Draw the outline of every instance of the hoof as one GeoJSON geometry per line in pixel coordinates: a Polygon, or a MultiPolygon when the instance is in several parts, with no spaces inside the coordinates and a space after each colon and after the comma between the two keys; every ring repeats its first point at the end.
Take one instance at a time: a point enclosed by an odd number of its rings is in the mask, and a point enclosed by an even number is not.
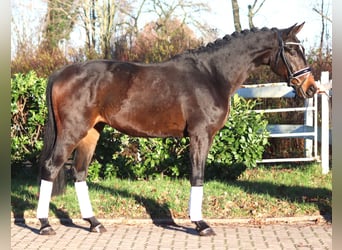
{"type": "Polygon", "coordinates": [[[47,226],[42,228],[41,228],[39,232],[40,235],[55,235],[56,233],[51,226],[47,226]]]}
{"type": "Polygon", "coordinates": [[[200,236],[213,236],[217,234],[214,231],[205,221],[201,220],[202,221],[196,221],[192,223],[195,223],[196,227],[196,231],[198,232],[200,236]]]}
{"type": "Polygon", "coordinates": [[[106,229],[102,224],[98,224],[98,225],[94,227],[90,227],[90,232],[101,233],[103,233],[107,231],[106,229]]]}

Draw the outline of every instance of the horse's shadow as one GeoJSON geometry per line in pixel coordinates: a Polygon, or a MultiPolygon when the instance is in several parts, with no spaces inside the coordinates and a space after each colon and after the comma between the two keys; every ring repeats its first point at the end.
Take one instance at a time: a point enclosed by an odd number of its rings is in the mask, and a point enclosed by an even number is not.
{"type": "MultiPolygon", "coordinates": [[[[150,216],[152,222],[155,226],[162,227],[169,230],[181,231],[193,235],[198,235],[197,231],[193,228],[180,225],[177,224],[172,217],[170,209],[166,203],[161,204],[151,198],[147,198],[142,196],[133,194],[125,190],[119,190],[105,187],[99,184],[89,183],[89,189],[96,189],[108,192],[114,195],[119,195],[122,197],[133,197],[136,201],[138,203],[145,207],[146,211],[150,216]]],[[[25,190],[21,191],[21,195],[20,197],[13,195],[11,197],[12,208],[12,212],[14,217],[14,224],[18,226],[23,227],[31,231],[36,234],[39,234],[39,229],[31,226],[26,223],[24,216],[24,212],[27,210],[33,210],[37,207],[22,197],[33,196],[35,195],[25,190]]],[[[84,230],[89,231],[89,227],[75,224],[68,213],[63,210],[57,208],[55,204],[51,200],[50,205],[50,209],[59,220],[60,224],[67,227],[78,228],[84,230]]]]}
{"type": "Polygon", "coordinates": [[[26,228],[30,230],[34,233],[39,234],[39,230],[26,224],[25,218],[24,217],[24,213],[26,210],[33,209],[35,208],[33,204],[30,203],[25,199],[23,197],[32,196],[33,194],[25,190],[26,191],[21,192],[22,197],[15,196],[16,195],[11,195],[11,203],[12,211],[14,219],[14,224],[18,226],[26,228]]]}
{"type": "MultiPolygon", "coordinates": [[[[18,226],[26,228],[30,230],[35,234],[39,234],[39,229],[31,226],[27,224],[25,219],[24,216],[24,212],[27,210],[36,208],[34,205],[23,199],[13,195],[11,197],[12,209],[14,220],[14,224],[18,226]],[[15,204],[20,204],[20,206],[16,206],[15,204]]],[[[89,229],[88,227],[80,226],[74,223],[67,212],[57,208],[53,202],[50,202],[50,208],[55,215],[59,220],[62,225],[70,227],[78,228],[86,230],[90,230],[89,229]]],[[[32,194],[26,191],[24,192],[28,195],[32,195],[32,194]]],[[[38,223],[38,218],[37,221],[38,223]]]]}
{"type": "Polygon", "coordinates": [[[119,195],[121,197],[129,197],[129,198],[133,197],[137,203],[142,205],[146,209],[146,213],[151,217],[152,222],[155,226],[162,227],[169,230],[181,231],[193,235],[198,235],[197,231],[193,228],[184,226],[183,225],[179,225],[175,222],[170,210],[166,203],[160,203],[153,199],[149,198],[139,195],[130,193],[126,190],[122,190],[105,187],[103,185],[96,183],[89,183],[89,189],[103,190],[103,192],[107,192],[115,196],[119,195]]]}

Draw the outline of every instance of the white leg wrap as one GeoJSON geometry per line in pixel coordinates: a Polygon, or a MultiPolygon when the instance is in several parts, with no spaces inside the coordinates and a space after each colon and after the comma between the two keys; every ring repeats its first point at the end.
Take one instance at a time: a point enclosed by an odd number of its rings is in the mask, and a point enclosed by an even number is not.
{"type": "Polygon", "coordinates": [[[49,204],[50,204],[53,182],[45,181],[46,180],[41,180],[41,182],[39,194],[39,198],[37,210],[37,218],[48,218],[49,208],[49,204]]]}
{"type": "Polygon", "coordinates": [[[198,187],[192,186],[191,188],[189,206],[189,210],[190,220],[193,221],[197,221],[202,220],[202,208],[203,190],[203,186],[198,187]]]}
{"type": "Polygon", "coordinates": [[[83,218],[89,218],[93,216],[94,216],[90,200],[88,191],[88,187],[85,181],[81,181],[83,182],[75,182],[75,187],[78,200],[82,217],[83,218]]]}

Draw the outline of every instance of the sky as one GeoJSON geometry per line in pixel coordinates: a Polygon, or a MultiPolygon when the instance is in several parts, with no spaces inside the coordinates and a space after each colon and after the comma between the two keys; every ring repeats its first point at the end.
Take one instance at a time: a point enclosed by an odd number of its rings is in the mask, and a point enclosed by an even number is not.
{"type": "MultiPolygon", "coordinates": [[[[304,27],[298,35],[298,37],[306,48],[318,47],[321,29],[321,16],[312,10],[314,7],[319,8],[321,0],[266,0],[260,11],[253,19],[255,26],[261,28],[265,26],[269,28],[275,27],[280,28],[286,28],[291,26],[296,23],[300,24],[305,21],[304,27]]],[[[217,29],[219,38],[227,34],[231,34],[234,30],[231,0],[207,0],[209,7],[211,8],[211,12],[200,16],[203,20],[213,28],[217,29]]],[[[43,0],[12,0],[12,14],[14,18],[18,17],[34,27],[39,27],[39,22],[44,16],[46,9],[46,4],[42,4],[43,0]]],[[[243,30],[248,28],[247,9],[248,4],[252,4],[255,0],[238,0],[240,11],[240,17],[243,30]]],[[[329,17],[331,17],[332,0],[324,0],[327,7],[329,17]]],[[[82,41],[81,32],[75,32],[72,36],[72,40],[77,41],[82,41]]],[[[28,33],[29,29],[20,24],[13,27],[28,33]]],[[[32,31],[35,32],[38,28],[33,28],[32,31]]],[[[331,30],[331,23],[328,28],[331,30]]],[[[15,53],[12,49],[12,55],[15,53]]]]}
{"type": "MultiPolygon", "coordinates": [[[[302,30],[298,35],[298,37],[305,45],[312,46],[317,46],[320,37],[321,27],[321,16],[312,10],[314,7],[319,9],[321,0],[266,0],[263,6],[253,20],[255,26],[261,28],[265,26],[270,28],[274,27],[281,28],[286,28],[291,26],[296,23],[301,24],[299,23],[306,22],[302,30]]],[[[209,2],[213,12],[208,17],[208,23],[218,28],[220,35],[233,33],[234,29],[231,2],[230,0],[212,0],[209,2]],[[228,22],[221,20],[229,20],[228,22]]],[[[253,2],[252,0],[238,0],[240,11],[240,18],[242,26],[242,30],[248,28],[248,21],[247,16],[248,10],[247,6],[253,2]]],[[[325,0],[329,11],[328,16],[332,17],[332,0],[325,0]]]]}

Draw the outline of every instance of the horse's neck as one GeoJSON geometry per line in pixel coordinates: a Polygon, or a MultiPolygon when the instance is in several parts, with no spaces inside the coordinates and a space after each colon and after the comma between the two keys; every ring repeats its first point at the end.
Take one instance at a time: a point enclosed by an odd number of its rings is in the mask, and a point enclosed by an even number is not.
{"type": "Polygon", "coordinates": [[[230,94],[236,90],[245,81],[252,70],[262,64],[267,64],[271,52],[277,44],[277,41],[274,32],[259,32],[236,38],[218,49],[212,53],[208,53],[207,57],[213,67],[215,67],[215,74],[218,74],[218,79],[221,79],[222,83],[226,85],[226,88],[230,94]]]}

